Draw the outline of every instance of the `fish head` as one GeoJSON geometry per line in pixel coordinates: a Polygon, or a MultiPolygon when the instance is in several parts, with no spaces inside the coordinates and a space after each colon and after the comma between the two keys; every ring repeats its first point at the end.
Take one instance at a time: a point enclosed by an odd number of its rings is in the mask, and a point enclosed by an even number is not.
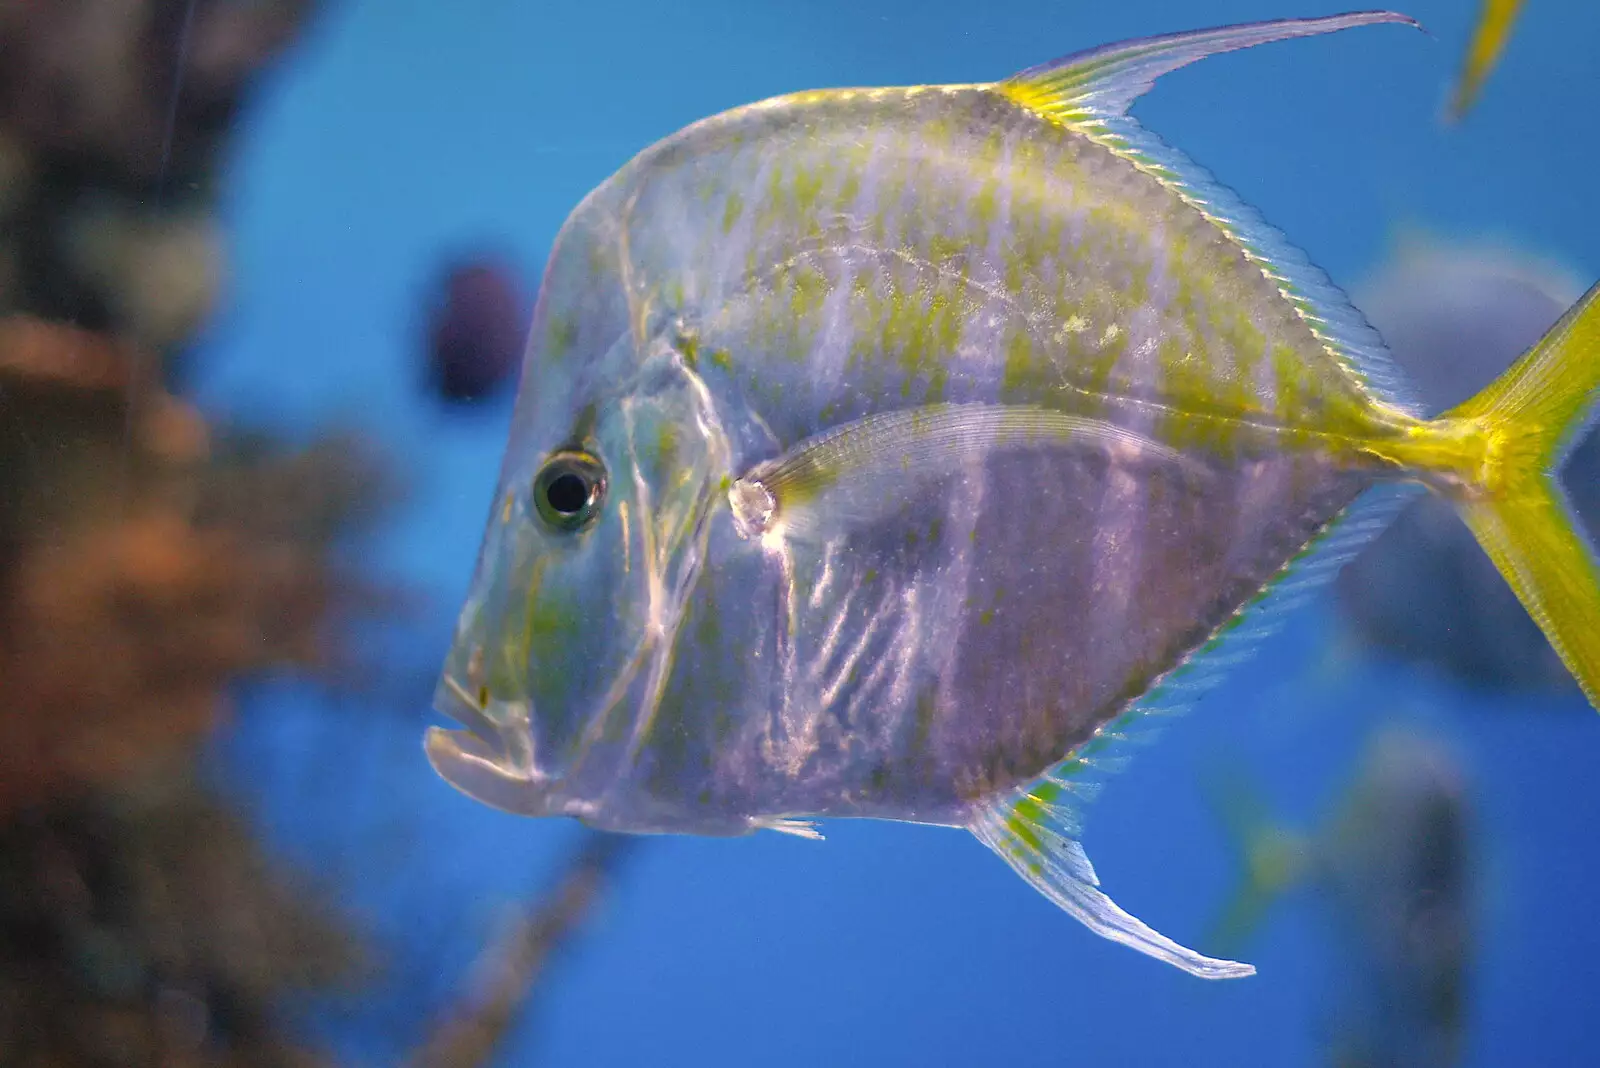
{"type": "Polygon", "coordinates": [[[522,397],[475,574],[435,696],[435,708],[463,724],[466,730],[431,729],[425,745],[432,765],[452,786],[494,807],[526,815],[573,815],[597,823],[598,801],[617,780],[662,689],[685,597],[703,557],[708,516],[726,494],[728,454],[709,396],[681,347],[667,339],[644,343],[627,330],[606,352],[569,376],[547,372],[522,387],[539,389],[538,399],[522,397]]]}

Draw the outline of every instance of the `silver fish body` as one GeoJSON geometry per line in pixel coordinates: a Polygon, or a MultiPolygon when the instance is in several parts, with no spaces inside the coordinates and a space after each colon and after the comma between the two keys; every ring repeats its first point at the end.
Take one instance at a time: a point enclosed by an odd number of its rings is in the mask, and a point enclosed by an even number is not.
{"type": "Polygon", "coordinates": [[[1177,35],[1099,49],[989,85],[822,91],[777,98],[700,121],[640,154],[577,207],[558,238],[543,283],[498,496],[436,703],[469,731],[430,731],[427,752],[443,777],[489,804],[531,815],[570,815],[615,831],[743,834],[762,827],[810,835],[809,817],[874,817],[969,828],[1046,895],[1102,934],[1205,976],[1249,975],[1249,966],[1202,957],[1155,932],[1109,901],[1075,838],[1078,785],[1133,718],[1174,702],[1172,691],[1365,488],[1398,476],[1453,491],[1477,476],[1486,442],[1477,423],[1423,422],[1384,384],[1381,345],[1339,295],[1244,209],[1141,132],[1122,112],[1159,74],[1213,52],[1402,17],[1371,13],[1177,35]]]}
{"type": "MultiPolygon", "coordinates": [[[[1247,266],[1236,244],[1159,181],[1085,136],[1052,124],[986,89],[954,88],[788,99],[702,122],[638,158],[589,198],[561,235],[534,330],[547,357],[523,388],[564,413],[611,406],[634,412],[615,452],[638,462],[651,492],[688,473],[704,525],[658,521],[654,542],[692,541],[699,575],[660,604],[673,662],[648,707],[621,699],[574,738],[617,809],[586,813],[597,822],[692,830],[730,814],[906,817],[961,824],[974,800],[1035,777],[1088,737],[1225,621],[1372,479],[1321,453],[1285,451],[1281,438],[1313,410],[1280,410],[1279,398],[1357,388],[1259,269],[1234,281],[1228,304],[1205,299],[1204,279],[1247,266]],[[772,546],[740,535],[711,488],[839,425],[877,413],[936,405],[1034,405],[1106,421],[1151,441],[1197,391],[1189,373],[1211,394],[1232,394],[1228,416],[1261,420],[1259,434],[1229,427],[1226,448],[1173,459],[1138,445],[979,450],[945,477],[896,486],[893,477],[860,479],[863,493],[894,495],[899,508],[856,524],[848,496],[830,536],[772,546]],[[557,385],[591,353],[617,361],[568,394],[557,385]],[[1176,373],[1160,362],[1173,347],[1216,354],[1176,373]],[[578,742],[609,732],[630,740],[618,749],[578,742]]],[[[570,419],[535,420],[547,437],[516,446],[536,461],[579,433],[570,419]]],[[[634,531],[632,583],[671,588],[634,531]]],[[[618,618],[601,611],[573,622],[591,636],[618,618]]]]}

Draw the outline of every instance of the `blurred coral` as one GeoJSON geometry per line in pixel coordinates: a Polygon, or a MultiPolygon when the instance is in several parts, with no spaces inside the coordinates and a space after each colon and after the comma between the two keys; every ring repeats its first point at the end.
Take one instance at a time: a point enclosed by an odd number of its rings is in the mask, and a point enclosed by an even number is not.
{"type": "Polygon", "coordinates": [[[457,401],[475,400],[500,389],[515,375],[520,359],[526,326],[525,302],[517,273],[509,266],[489,260],[462,263],[449,268],[440,283],[441,297],[429,331],[429,368],[432,384],[445,399],[457,401]]]}
{"type": "Polygon", "coordinates": [[[223,266],[211,205],[221,147],[248,91],[293,38],[315,5],[312,0],[39,0],[0,4],[0,314],[20,311],[130,338],[162,354],[182,344],[209,313],[221,283],[223,266]]]}
{"type": "MultiPolygon", "coordinates": [[[[207,733],[227,714],[234,679],[284,668],[333,676],[348,665],[349,623],[379,613],[392,622],[398,598],[360,579],[344,553],[401,489],[363,440],[333,435],[302,448],[208,423],[172,391],[176,360],[216,301],[224,268],[213,204],[220,148],[252,82],[287,45],[315,4],[313,0],[46,0],[0,4],[0,1064],[36,1067],[124,1065],[221,1068],[310,1066],[327,1062],[295,1041],[284,998],[299,991],[343,990],[370,975],[349,923],[262,852],[247,826],[200,784],[196,754],[207,733]]],[[[597,837],[558,887],[509,933],[490,981],[449,1018],[421,1056],[429,1064],[482,1064],[542,974],[546,957],[586,915],[620,845],[597,837]]],[[[431,342],[441,392],[454,399],[483,395],[514,373],[525,323],[516,275],[504,266],[483,261],[453,271],[431,342]]]]}
{"type": "MultiPolygon", "coordinates": [[[[1430,495],[1414,503],[1339,575],[1338,601],[1362,640],[1412,659],[1432,664],[1472,684],[1491,687],[1566,688],[1577,691],[1564,667],[1448,502],[1430,495]]],[[[1555,322],[1581,289],[1564,271],[1500,247],[1410,240],[1357,292],[1358,302],[1378,328],[1429,410],[1437,412],[1464,400],[1488,384],[1555,322]]],[[[1600,531],[1600,435],[1590,434],[1577,444],[1562,478],[1591,538],[1600,531]]]]}
{"type": "Polygon", "coordinates": [[[207,457],[209,435],[199,415],[154,384],[153,356],[98,333],[23,316],[0,317],[0,546],[26,539],[39,542],[64,536],[69,529],[124,514],[135,484],[145,494],[162,492],[162,483],[183,475],[207,457]]]}
{"type": "Polygon", "coordinates": [[[0,825],[0,1064],[26,1066],[148,1066],[152,1068],[295,1068],[327,1063],[282,1038],[277,1004],[287,990],[341,989],[359,978],[363,956],[320,895],[291,881],[261,854],[244,824],[207,797],[181,769],[114,794],[93,791],[76,800],[23,811],[0,825]]]}
{"type": "Polygon", "coordinates": [[[215,722],[224,704],[224,684],[241,673],[281,664],[325,665],[334,646],[325,630],[329,619],[375,593],[333,570],[328,548],[356,515],[373,515],[388,486],[359,448],[335,442],[290,455],[235,443],[211,456],[207,430],[195,412],[140,375],[132,351],[79,330],[24,320],[0,321],[0,487],[0,528],[9,551],[0,606],[0,694],[8,712],[0,722],[0,816],[20,805],[117,777],[186,743],[215,722]]]}
{"type": "Polygon", "coordinates": [[[313,6],[311,0],[261,0],[243,4],[228,0],[34,0],[0,7],[0,124],[49,165],[80,167],[134,186],[194,182],[206,177],[217,148],[259,70],[290,42],[313,6]]]}
{"type": "Polygon", "coordinates": [[[353,980],[356,941],[330,910],[261,855],[246,827],[196,784],[194,749],[227,708],[227,686],[242,674],[285,666],[325,668],[340,655],[332,625],[376,596],[335,560],[338,541],[377,513],[392,488],[359,444],[335,439],[298,451],[209,429],[196,410],[166,391],[170,362],[211,308],[222,272],[210,199],[216,151],[252,75],[285,45],[310,5],[306,0],[92,0],[0,5],[0,1063],[33,1066],[288,1066],[324,1063],[286,1038],[285,994],[353,980]]]}
{"type": "Polygon", "coordinates": [[[197,529],[176,515],[157,512],[87,529],[68,541],[25,552],[13,571],[0,625],[0,678],[4,678],[5,717],[0,722],[0,815],[16,805],[135,770],[212,725],[224,704],[224,684],[242,672],[268,665],[316,661],[322,644],[320,625],[328,604],[330,580],[320,560],[290,545],[258,544],[235,528],[197,529]]]}
{"type": "Polygon", "coordinates": [[[360,437],[332,433],[294,452],[268,437],[220,427],[215,433],[211,463],[197,471],[196,521],[203,524],[229,522],[248,528],[258,537],[288,539],[307,544],[329,545],[355,527],[365,526],[395,503],[404,490],[376,449],[360,437]]]}
{"type": "Polygon", "coordinates": [[[330,550],[356,517],[372,516],[388,488],[363,450],[338,441],[295,452],[213,435],[195,411],[159,386],[156,359],[136,346],[78,328],[13,315],[0,319],[0,1050],[7,1065],[310,1065],[318,1062],[283,1038],[278,1005],[288,989],[331,982],[356,949],[325,909],[302,899],[257,851],[242,825],[191,784],[192,749],[227,709],[227,685],[241,673],[282,665],[323,666],[339,647],[328,630],[343,608],[361,603],[362,587],[334,564],[330,550]]]}

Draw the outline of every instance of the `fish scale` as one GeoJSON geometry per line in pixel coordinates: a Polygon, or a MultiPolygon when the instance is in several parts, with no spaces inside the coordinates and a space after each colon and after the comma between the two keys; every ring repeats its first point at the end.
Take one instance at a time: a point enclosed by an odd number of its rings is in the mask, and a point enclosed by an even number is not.
{"type": "Polygon", "coordinates": [[[432,766],[465,793],[515,813],[573,816],[610,831],[740,835],[764,828],[815,837],[811,818],[867,817],[967,828],[1052,901],[1100,934],[1205,978],[1238,977],[1254,969],[1186,949],[1125,912],[1105,894],[1081,844],[1080,803],[1147,718],[1185,706],[1384,521],[1409,482],[1451,498],[1592,699],[1600,699],[1600,578],[1552,476],[1600,381],[1600,299],[1594,290],[1501,380],[1462,407],[1425,421],[1402,398],[1377,338],[1331,284],[1225,190],[1139,128],[1124,111],[1159,75],[1219,51],[1405,17],[1377,12],[1196,31],[1093,49],[989,85],[802,92],[696,122],[637,156],[572,212],[548,264],[494,509],[435,703],[468,729],[428,733],[432,766]]]}

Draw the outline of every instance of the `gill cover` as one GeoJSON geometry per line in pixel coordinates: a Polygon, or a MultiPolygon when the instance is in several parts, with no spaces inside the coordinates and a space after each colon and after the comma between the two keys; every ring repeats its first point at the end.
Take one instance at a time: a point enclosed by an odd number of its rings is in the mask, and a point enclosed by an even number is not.
{"type": "Polygon", "coordinates": [[[436,708],[464,724],[467,730],[430,729],[424,744],[435,771],[459,790],[489,805],[519,814],[595,816],[597,800],[626,766],[659,700],[685,595],[703,556],[705,522],[727,463],[727,447],[708,393],[668,337],[639,348],[625,336],[596,369],[634,368],[627,375],[592,374],[593,386],[577,389],[567,423],[524,435],[522,455],[508,456],[479,564],[436,697],[436,708]],[[578,520],[549,508],[550,464],[563,465],[559,473],[586,472],[591,462],[605,482],[602,498],[578,520]]]}

